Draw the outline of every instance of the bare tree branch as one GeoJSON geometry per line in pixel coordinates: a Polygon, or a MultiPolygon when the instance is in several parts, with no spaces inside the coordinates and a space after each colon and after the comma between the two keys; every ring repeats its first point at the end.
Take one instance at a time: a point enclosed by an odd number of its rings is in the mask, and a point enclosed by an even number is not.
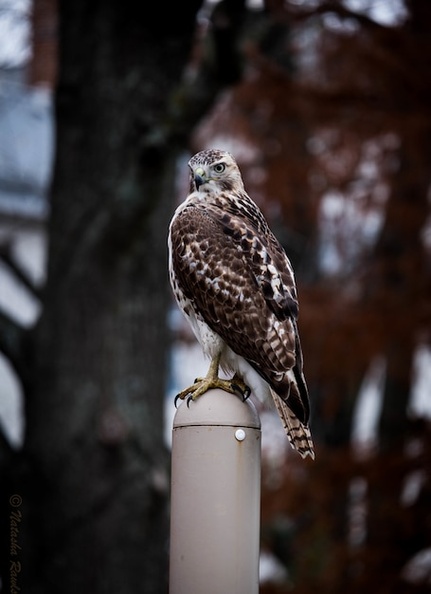
{"type": "Polygon", "coordinates": [[[214,8],[210,17],[211,28],[210,33],[201,44],[195,52],[201,55],[189,66],[189,74],[171,98],[170,111],[165,130],[158,129],[152,144],[159,145],[166,142],[167,137],[182,142],[189,137],[190,131],[209,110],[220,92],[240,80],[243,65],[238,43],[241,28],[246,12],[245,0],[222,1],[214,8]]]}
{"type": "Polygon", "coordinates": [[[4,312],[0,310],[0,350],[10,363],[17,374],[21,382],[25,385],[25,379],[27,376],[27,361],[25,344],[28,336],[28,331],[19,324],[4,312]]]}
{"type": "Polygon", "coordinates": [[[381,24],[371,18],[365,14],[357,12],[348,8],[343,4],[336,0],[328,0],[313,8],[304,8],[300,6],[294,6],[287,4],[286,9],[290,18],[294,18],[301,20],[321,14],[333,13],[337,15],[341,18],[354,19],[363,26],[377,31],[385,31],[394,27],[389,27],[381,24]]]}
{"type": "Polygon", "coordinates": [[[28,273],[13,256],[10,243],[0,244],[0,259],[9,269],[24,287],[36,298],[40,301],[41,295],[40,288],[36,286],[34,282],[31,278],[28,273]]]}

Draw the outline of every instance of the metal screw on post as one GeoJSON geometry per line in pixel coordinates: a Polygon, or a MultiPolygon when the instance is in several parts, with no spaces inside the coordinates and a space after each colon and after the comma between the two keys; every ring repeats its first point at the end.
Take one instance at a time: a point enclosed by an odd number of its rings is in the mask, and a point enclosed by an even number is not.
{"type": "Polygon", "coordinates": [[[258,594],[259,588],[260,487],[260,462],[261,440],[260,421],[256,409],[250,401],[243,402],[236,396],[220,390],[210,390],[188,406],[183,403],[174,416],[172,447],[170,557],[170,594],[258,594]]]}

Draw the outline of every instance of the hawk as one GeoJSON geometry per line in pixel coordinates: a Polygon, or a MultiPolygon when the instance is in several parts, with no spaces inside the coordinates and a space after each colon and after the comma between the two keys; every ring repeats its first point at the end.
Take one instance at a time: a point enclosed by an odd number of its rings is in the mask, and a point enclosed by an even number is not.
{"type": "Polygon", "coordinates": [[[284,250],[270,229],[262,212],[246,192],[238,165],[230,153],[214,149],[199,152],[190,159],[190,193],[173,214],[169,227],[168,241],[170,282],[176,301],[189,322],[205,356],[211,360],[207,375],[179,393],[176,398],[194,400],[213,387],[248,397],[251,391],[261,400],[272,397],[292,447],[303,457],[309,456],[314,459],[314,448],[308,424],[310,411],[308,393],[303,371],[303,360],[297,324],[298,304],[293,268],[284,250]],[[220,369],[232,378],[219,378],[220,369]]]}

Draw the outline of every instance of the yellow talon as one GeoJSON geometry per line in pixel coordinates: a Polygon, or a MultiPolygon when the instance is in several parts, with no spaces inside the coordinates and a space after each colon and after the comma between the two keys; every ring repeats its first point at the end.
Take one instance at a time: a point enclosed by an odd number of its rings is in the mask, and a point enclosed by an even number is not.
{"type": "Polygon", "coordinates": [[[236,374],[234,376],[231,380],[222,379],[218,377],[220,354],[212,359],[207,375],[203,378],[196,378],[196,379],[193,385],[183,390],[175,397],[174,403],[176,407],[178,399],[184,400],[188,395],[187,404],[188,406],[191,400],[195,400],[206,392],[211,389],[220,389],[233,394],[240,394],[244,400],[247,399],[250,394],[250,389],[244,382],[241,377],[236,374]]]}

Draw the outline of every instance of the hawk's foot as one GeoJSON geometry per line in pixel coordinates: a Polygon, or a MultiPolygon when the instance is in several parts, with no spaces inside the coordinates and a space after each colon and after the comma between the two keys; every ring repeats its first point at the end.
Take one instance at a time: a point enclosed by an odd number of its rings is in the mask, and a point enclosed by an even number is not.
{"type": "Polygon", "coordinates": [[[179,399],[184,400],[187,396],[187,404],[189,407],[190,401],[195,400],[211,389],[220,389],[227,392],[241,396],[244,402],[249,397],[250,393],[250,389],[243,381],[240,377],[236,375],[230,380],[223,379],[216,377],[208,376],[204,378],[196,378],[196,379],[193,385],[183,390],[175,397],[174,401],[175,407],[179,399]]]}

